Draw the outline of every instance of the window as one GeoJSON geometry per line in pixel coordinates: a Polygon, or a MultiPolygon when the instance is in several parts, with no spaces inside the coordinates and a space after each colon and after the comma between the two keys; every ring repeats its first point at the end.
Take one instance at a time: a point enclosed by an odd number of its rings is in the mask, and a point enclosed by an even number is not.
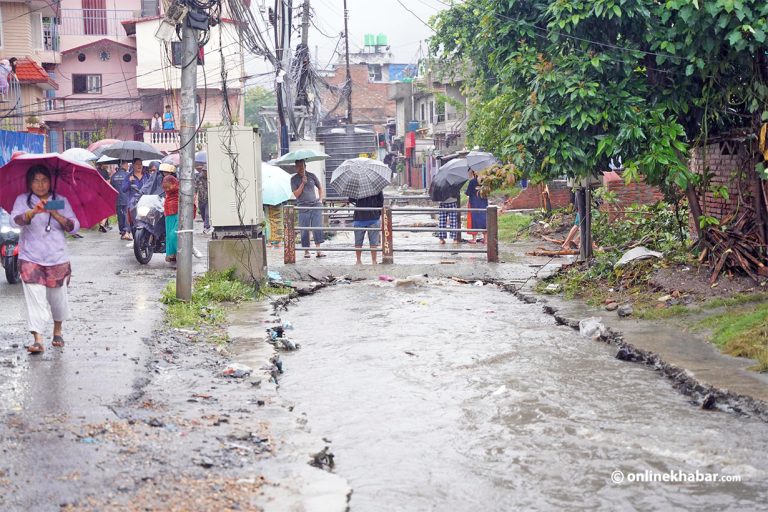
{"type": "Polygon", "coordinates": [[[2,9],[0,9],[0,48],[4,47],[3,46],[4,40],[3,28],[4,26],[2,15],[2,9]]]}
{"type": "MultiPolygon", "coordinates": [[[[172,61],[172,65],[180,67],[183,66],[183,59],[182,57],[183,53],[182,42],[172,42],[171,45],[172,61]]],[[[204,65],[204,48],[199,48],[197,61],[197,65],[202,66],[204,65]]]]}
{"type": "Polygon", "coordinates": [[[106,0],[82,0],[84,31],[85,35],[107,35],[107,21],[106,0]]]}
{"type": "Polygon", "coordinates": [[[429,116],[430,122],[434,122],[434,101],[430,101],[429,108],[429,116]]]}
{"type": "Polygon", "coordinates": [[[47,51],[60,51],[59,31],[60,20],[54,17],[42,17],[43,49],[47,51]]]}
{"type": "Polygon", "coordinates": [[[42,17],[41,13],[37,12],[30,13],[31,36],[32,48],[38,50],[43,49],[43,28],[42,17]]]}
{"type": "Polygon", "coordinates": [[[425,121],[426,117],[425,116],[425,105],[426,104],[422,103],[420,105],[420,111],[421,115],[420,119],[421,121],[425,121]]]}
{"type": "Polygon", "coordinates": [[[141,5],[141,13],[142,17],[156,16],[160,14],[159,8],[159,4],[158,0],[142,0],[141,5]]]}
{"type": "Polygon", "coordinates": [[[369,64],[368,67],[369,76],[369,80],[375,82],[382,81],[382,66],[379,64],[369,64]]]}
{"type": "Polygon", "coordinates": [[[102,94],[102,75],[72,74],[73,94],[102,94]]]}
{"type": "Polygon", "coordinates": [[[64,131],[64,150],[72,148],[85,148],[97,140],[100,132],[88,130],[79,130],[77,131],[64,131]]]}

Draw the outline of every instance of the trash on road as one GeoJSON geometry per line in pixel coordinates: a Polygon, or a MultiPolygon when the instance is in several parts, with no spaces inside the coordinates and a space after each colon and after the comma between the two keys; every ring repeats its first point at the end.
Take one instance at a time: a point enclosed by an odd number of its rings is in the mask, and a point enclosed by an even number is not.
{"type": "Polygon", "coordinates": [[[223,376],[233,378],[244,378],[248,376],[252,373],[252,369],[248,366],[236,363],[232,363],[222,373],[223,376]]]}
{"type": "Polygon", "coordinates": [[[579,323],[579,330],[581,335],[587,337],[594,339],[601,337],[606,333],[606,329],[601,321],[601,317],[590,317],[581,320],[579,323]]]}
{"type": "Polygon", "coordinates": [[[650,250],[642,246],[639,246],[631,249],[622,255],[622,257],[614,264],[614,268],[619,268],[635,261],[653,258],[663,258],[663,254],[659,252],[650,250]]]}

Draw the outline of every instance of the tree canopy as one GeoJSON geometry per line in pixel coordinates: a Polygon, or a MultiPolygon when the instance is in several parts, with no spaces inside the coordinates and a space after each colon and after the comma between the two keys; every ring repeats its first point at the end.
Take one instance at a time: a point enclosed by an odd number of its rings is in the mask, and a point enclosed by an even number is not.
{"type": "Polygon", "coordinates": [[[768,69],[765,44],[768,31],[768,4],[763,0],[574,0],[467,0],[438,14],[432,21],[436,33],[431,42],[432,52],[445,64],[464,67],[472,109],[468,132],[471,141],[510,161],[535,180],[563,176],[582,177],[606,169],[610,158],[621,154],[630,177],[642,173],[649,182],[668,190],[675,186],[685,189],[696,179],[687,169],[688,150],[714,136],[743,126],[754,132],[768,101],[768,69]]]}

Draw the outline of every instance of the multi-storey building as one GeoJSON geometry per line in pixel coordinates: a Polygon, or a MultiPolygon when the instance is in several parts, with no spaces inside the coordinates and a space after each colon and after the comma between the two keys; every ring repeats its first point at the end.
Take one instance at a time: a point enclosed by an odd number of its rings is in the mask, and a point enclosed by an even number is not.
{"type": "MultiPolygon", "coordinates": [[[[163,19],[162,4],[159,0],[63,0],[57,1],[34,1],[1,2],[4,31],[28,32],[29,49],[2,47],[0,58],[21,55],[39,66],[28,64],[29,78],[41,92],[36,97],[31,91],[23,102],[24,115],[43,122],[49,136],[50,149],[56,151],[86,145],[97,139],[145,140],[168,152],[180,147],[178,130],[152,132],[150,122],[155,112],[162,113],[168,104],[179,128],[180,106],[181,44],[177,41],[159,41],[154,36],[163,19]],[[18,15],[22,6],[28,13],[26,21],[18,15]],[[38,71],[32,76],[32,66],[38,71]]],[[[224,19],[221,24],[211,27],[209,41],[199,52],[197,90],[198,124],[202,127],[220,124],[224,98],[221,74],[222,66],[227,72],[227,96],[232,110],[241,120],[243,116],[242,92],[244,81],[244,68],[238,31],[233,21],[224,19]]]]}
{"type": "Polygon", "coordinates": [[[36,113],[45,107],[46,101],[59,87],[53,70],[61,58],[58,45],[52,22],[56,15],[55,4],[44,0],[18,0],[16,1],[0,1],[0,60],[9,60],[13,68],[7,79],[9,86],[8,91],[0,97],[0,129],[19,131],[26,131],[28,127],[33,131],[39,130],[42,120],[36,113]]]}

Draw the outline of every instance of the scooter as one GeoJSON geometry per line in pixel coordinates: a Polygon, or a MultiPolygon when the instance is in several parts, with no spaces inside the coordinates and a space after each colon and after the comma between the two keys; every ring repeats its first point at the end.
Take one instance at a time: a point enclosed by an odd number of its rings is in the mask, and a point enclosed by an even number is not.
{"type": "Polygon", "coordinates": [[[18,262],[19,246],[20,229],[12,226],[11,221],[10,214],[0,207],[0,263],[2,263],[8,283],[13,284],[20,282],[20,271],[18,262]]]}
{"type": "Polygon", "coordinates": [[[158,195],[142,195],[131,213],[133,221],[133,248],[135,257],[140,264],[148,264],[154,253],[165,253],[165,245],[166,239],[163,198],[158,195]]]}

